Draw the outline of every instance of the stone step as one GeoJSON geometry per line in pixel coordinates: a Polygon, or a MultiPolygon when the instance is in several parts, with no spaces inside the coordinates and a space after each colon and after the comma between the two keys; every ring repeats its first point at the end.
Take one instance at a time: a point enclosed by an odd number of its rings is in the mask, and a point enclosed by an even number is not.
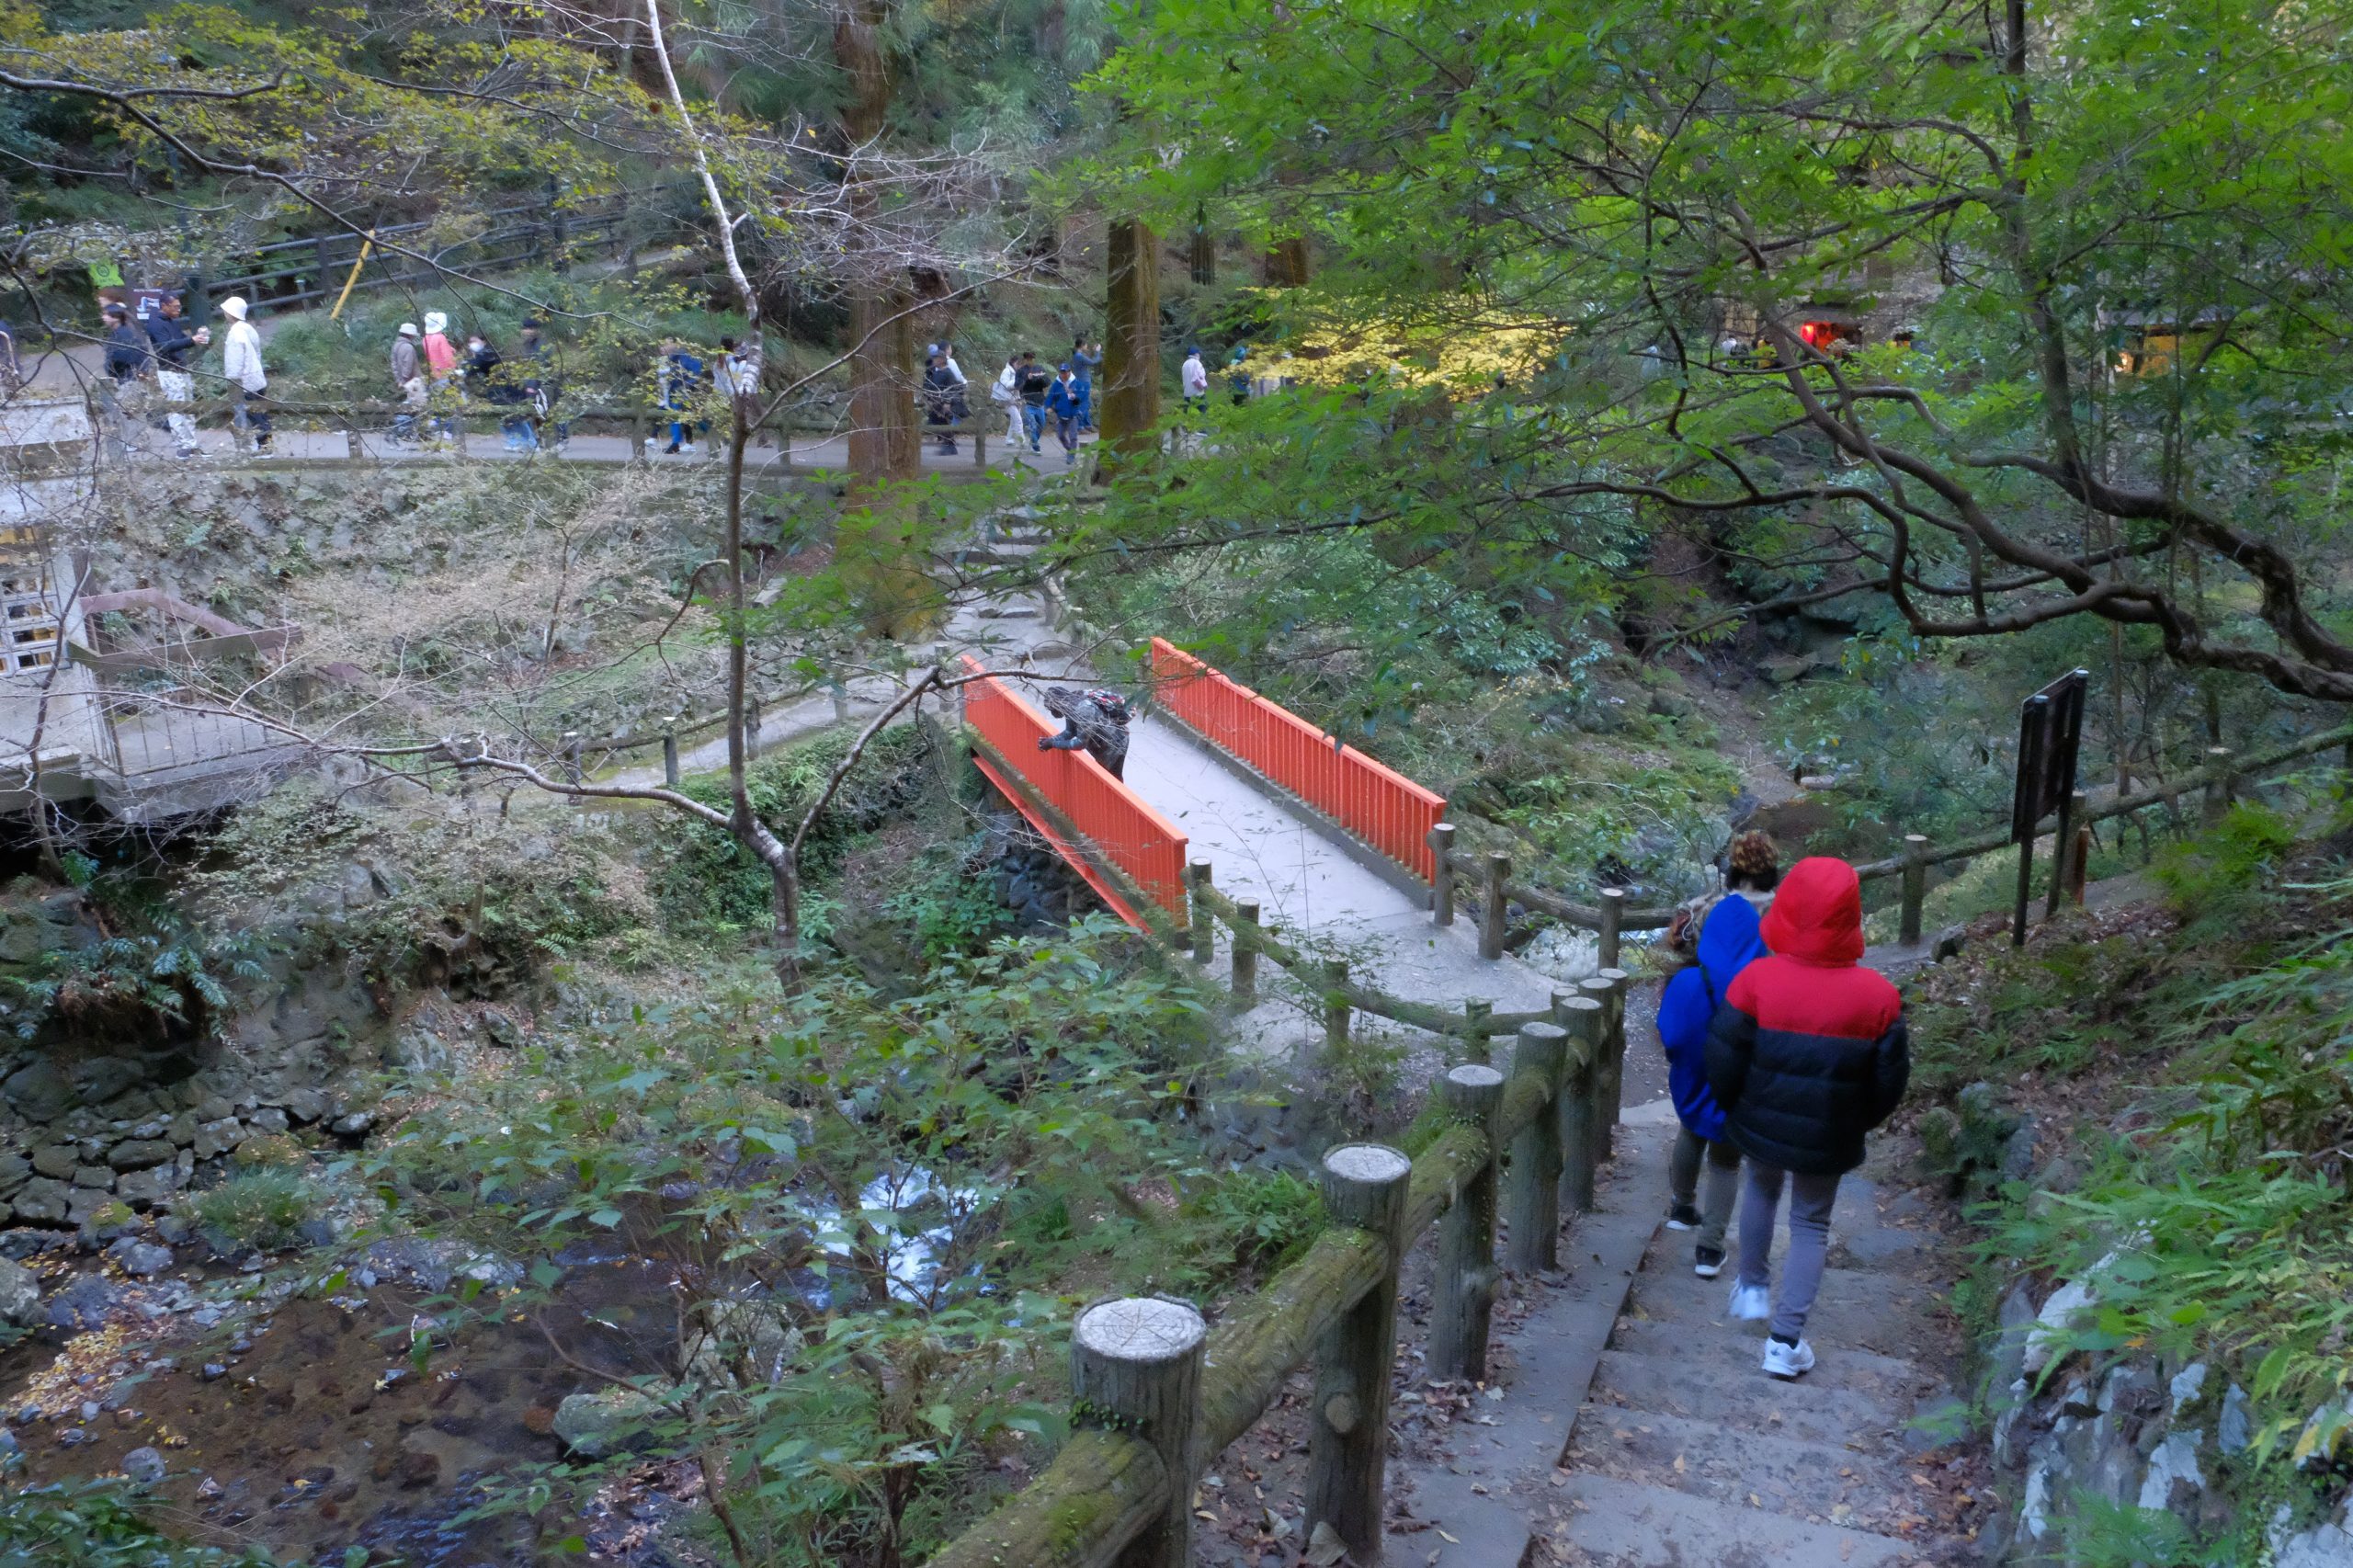
{"type": "MultiPolygon", "coordinates": [[[[1622,1317],[1616,1324],[1607,1349],[1615,1352],[1683,1361],[1699,1373],[1770,1381],[1760,1369],[1765,1324],[1722,1320],[1720,1331],[1701,1331],[1695,1323],[1622,1317]]],[[[1881,1403],[1895,1416],[1907,1416],[1917,1402],[1943,1392],[1940,1380],[1912,1362],[1851,1347],[1846,1342],[1816,1335],[1811,1326],[1807,1335],[1815,1350],[1818,1363],[1801,1381],[1805,1386],[1846,1390],[1881,1403]]]]}
{"type": "Polygon", "coordinates": [[[1719,1421],[1589,1404],[1579,1419],[1570,1469],[1631,1479],[1727,1504],[1744,1505],[1813,1522],[1863,1526],[1906,1505],[1907,1472],[1893,1460],[1838,1444],[1734,1427],[1719,1421]]]}
{"type": "MultiPolygon", "coordinates": [[[[1807,1321],[1806,1336],[1820,1349],[1824,1345],[1866,1349],[1898,1358],[1918,1340],[1921,1326],[1945,1297],[1946,1291],[1934,1282],[1906,1275],[1832,1267],[1824,1271],[1819,1295],[1807,1321]]],[[[1646,1268],[1638,1277],[1627,1308],[1629,1315],[1653,1320],[1693,1324],[1723,1321],[1732,1288],[1731,1270],[1712,1280],[1698,1278],[1688,1267],[1646,1268]]],[[[1761,1325],[1743,1324],[1742,1328],[1762,1334],[1761,1325]]]]}
{"type": "Polygon", "coordinates": [[[1677,1490],[1589,1473],[1573,1475],[1556,1495],[1570,1504],[1552,1537],[1585,1554],[1572,1559],[1588,1568],[1899,1568],[1922,1562],[1905,1543],[1879,1535],[1793,1518],[1743,1505],[1723,1504],[1677,1490]]]}
{"type": "Polygon", "coordinates": [[[1907,1412],[1870,1393],[1813,1382],[1813,1374],[1790,1383],[1767,1378],[1751,1367],[1740,1375],[1727,1375],[1719,1368],[1695,1366],[1687,1356],[1657,1357],[1611,1351],[1603,1353],[1590,1395],[1593,1405],[1712,1420],[1732,1430],[1774,1433],[1810,1442],[1860,1445],[1870,1452],[1893,1451],[1907,1412]]]}

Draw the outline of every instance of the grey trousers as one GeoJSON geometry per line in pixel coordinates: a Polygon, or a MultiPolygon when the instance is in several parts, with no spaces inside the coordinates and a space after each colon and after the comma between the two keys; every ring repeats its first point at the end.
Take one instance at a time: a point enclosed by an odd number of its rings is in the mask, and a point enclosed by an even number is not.
{"type": "Polygon", "coordinates": [[[1802,1339],[1805,1323],[1817,1296],[1826,1255],[1829,1224],[1840,1177],[1795,1174],[1749,1159],[1740,1217],[1740,1262],[1737,1278],[1739,1285],[1764,1287],[1770,1283],[1769,1255],[1785,1178],[1791,1188],[1790,1221],[1791,1241],[1769,1325],[1770,1334],[1788,1341],[1802,1339]]]}
{"type": "Polygon", "coordinates": [[[1696,1205],[1702,1215],[1695,1244],[1720,1253],[1723,1250],[1737,1192],[1741,1153],[1728,1140],[1711,1142],[1682,1127],[1672,1153],[1669,1174],[1671,1200],[1677,1206],[1696,1205]],[[1699,1197],[1703,1152],[1707,1165],[1704,1199],[1699,1197]]]}

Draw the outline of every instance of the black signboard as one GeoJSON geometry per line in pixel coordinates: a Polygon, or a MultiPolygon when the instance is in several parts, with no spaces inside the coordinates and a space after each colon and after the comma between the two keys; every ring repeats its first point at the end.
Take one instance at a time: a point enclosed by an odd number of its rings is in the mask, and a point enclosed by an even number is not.
{"type": "Polygon", "coordinates": [[[2018,762],[2014,792],[2012,842],[2030,845],[2042,821],[2068,802],[2075,786],[2088,673],[2079,669],[2055,681],[2027,699],[2022,707],[2018,762]]]}

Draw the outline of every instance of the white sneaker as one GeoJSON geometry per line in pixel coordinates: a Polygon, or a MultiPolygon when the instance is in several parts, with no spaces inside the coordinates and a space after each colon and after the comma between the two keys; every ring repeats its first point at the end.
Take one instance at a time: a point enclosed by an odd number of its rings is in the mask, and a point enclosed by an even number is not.
{"type": "Polygon", "coordinates": [[[1791,1381],[1811,1369],[1815,1364],[1814,1355],[1809,1344],[1802,1339],[1793,1346],[1786,1344],[1777,1338],[1768,1337],[1766,1343],[1761,1368],[1769,1376],[1791,1381]]]}
{"type": "Polygon", "coordinates": [[[1727,1313],[1733,1319],[1745,1321],[1759,1321],[1767,1319],[1771,1315],[1770,1290],[1765,1286],[1736,1283],[1730,1298],[1727,1313]]]}
{"type": "Polygon", "coordinates": [[[682,442],[679,449],[683,454],[691,455],[695,453],[697,449],[692,441],[682,442]]]}

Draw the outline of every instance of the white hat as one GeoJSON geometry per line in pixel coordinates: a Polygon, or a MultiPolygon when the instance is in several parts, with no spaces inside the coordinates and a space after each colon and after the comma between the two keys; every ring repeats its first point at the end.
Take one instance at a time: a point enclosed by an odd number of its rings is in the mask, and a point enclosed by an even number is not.
{"type": "Polygon", "coordinates": [[[427,312],[425,318],[425,330],[429,333],[442,333],[447,329],[448,318],[444,312],[427,312]]]}
{"type": "Polygon", "coordinates": [[[245,320],[248,309],[247,301],[242,297],[233,295],[221,301],[219,307],[222,313],[236,321],[245,320]]]}
{"type": "Polygon", "coordinates": [[[402,323],[397,329],[397,335],[408,337],[415,337],[419,335],[419,330],[415,323],[402,323]]]}

